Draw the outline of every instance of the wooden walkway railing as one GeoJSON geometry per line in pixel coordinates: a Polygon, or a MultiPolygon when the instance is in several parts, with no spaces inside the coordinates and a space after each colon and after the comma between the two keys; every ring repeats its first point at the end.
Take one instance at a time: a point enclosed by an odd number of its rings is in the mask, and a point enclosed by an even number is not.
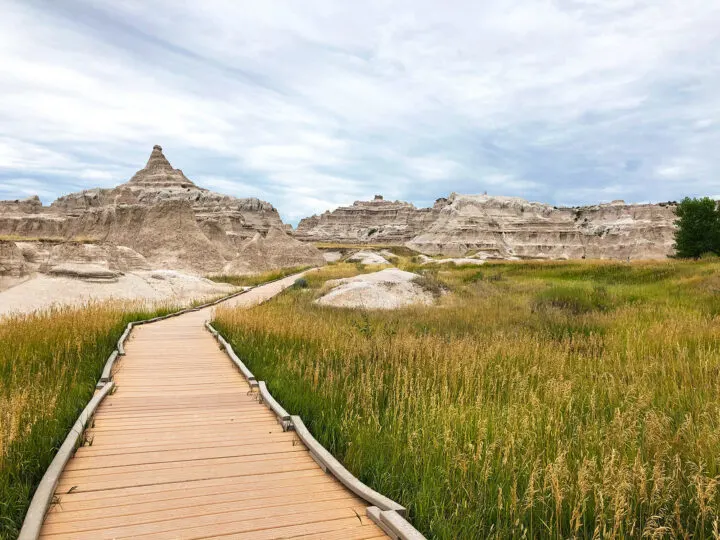
{"type": "MultiPolygon", "coordinates": [[[[45,483],[57,482],[52,502],[42,522],[42,503],[28,513],[21,537],[50,539],[179,538],[322,538],[353,539],[376,538],[423,538],[399,516],[404,509],[358,482],[313,439],[296,416],[297,433],[287,413],[267,394],[267,389],[236,369],[222,348],[203,325],[210,316],[209,308],[134,328],[112,370],[112,382],[99,385],[103,397],[83,438],[83,443],[65,465],[59,477],[45,483]],[[265,391],[265,404],[259,403],[259,389],[265,391]]],[[[249,307],[276,294],[295,281],[293,276],[234,297],[227,302],[249,307]]]]}

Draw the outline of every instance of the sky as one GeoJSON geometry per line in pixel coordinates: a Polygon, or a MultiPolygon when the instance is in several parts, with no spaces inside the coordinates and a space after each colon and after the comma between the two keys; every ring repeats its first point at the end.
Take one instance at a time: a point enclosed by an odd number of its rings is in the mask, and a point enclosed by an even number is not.
{"type": "Polygon", "coordinates": [[[720,196],[720,0],[408,0],[404,1],[294,0],[202,0],[0,0],[0,199],[14,199],[36,194],[47,204],[63,193],[122,184],[144,165],[154,144],[162,144],[166,157],[199,186],[241,197],[256,196],[273,204],[287,222],[380,194],[426,207],[450,192],[516,196],[557,205],[592,204],[620,199],[637,202],[677,200],[685,196],[720,196]]]}

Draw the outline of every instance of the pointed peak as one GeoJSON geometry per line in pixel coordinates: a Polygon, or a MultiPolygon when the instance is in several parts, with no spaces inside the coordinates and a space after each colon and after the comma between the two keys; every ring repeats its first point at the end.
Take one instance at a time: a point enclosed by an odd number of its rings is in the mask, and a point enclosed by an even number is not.
{"type": "Polygon", "coordinates": [[[153,149],[144,170],[167,170],[172,171],[173,169],[170,163],[164,155],[162,151],[162,147],[159,145],[154,145],[153,149]]]}
{"type": "Polygon", "coordinates": [[[152,151],[145,167],[136,173],[129,182],[130,185],[151,188],[159,188],[163,187],[170,188],[191,188],[198,189],[193,182],[186,177],[180,169],[174,169],[163,153],[161,145],[154,145],[152,151]]]}

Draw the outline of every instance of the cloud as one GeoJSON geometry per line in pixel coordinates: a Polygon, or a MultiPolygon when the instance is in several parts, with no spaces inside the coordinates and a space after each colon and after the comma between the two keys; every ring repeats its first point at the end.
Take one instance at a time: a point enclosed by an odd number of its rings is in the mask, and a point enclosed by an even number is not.
{"type": "Polygon", "coordinates": [[[424,205],[453,191],[521,196],[551,203],[594,203],[621,195],[628,200],[667,200],[719,191],[720,165],[714,156],[720,143],[720,36],[720,5],[704,0],[613,0],[608,2],[507,0],[492,2],[411,0],[352,2],[269,0],[251,5],[227,0],[186,3],[164,0],[69,0],[49,3],[36,0],[8,0],[0,20],[0,171],[1,195],[13,197],[7,179],[32,178],[43,200],[71,190],[122,183],[143,165],[153,144],[162,144],[170,161],[200,185],[235,195],[267,198],[288,221],[378,193],[424,205]]]}

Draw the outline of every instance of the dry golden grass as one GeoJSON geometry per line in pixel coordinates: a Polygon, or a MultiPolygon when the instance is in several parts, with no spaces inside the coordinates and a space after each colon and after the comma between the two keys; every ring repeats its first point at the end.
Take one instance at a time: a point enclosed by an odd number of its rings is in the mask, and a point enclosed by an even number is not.
{"type": "Polygon", "coordinates": [[[443,268],[436,277],[453,290],[439,305],[391,312],[366,312],[316,307],[312,302],[327,277],[343,277],[359,270],[341,264],[308,276],[310,288],[293,291],[252,310],[219,310],[216,323],[258,377],[267,381],[273,393],[291,413],[302,415],[317,438],[343,460],[350,470],[373,487],[409,506],[413,523],[430,536],[439,538],[524,537],[718,537],[720,510],[720,263],[676,261],[630,264],[581,262],[563,263],[497,263],[478,268],[443,268]]]}

